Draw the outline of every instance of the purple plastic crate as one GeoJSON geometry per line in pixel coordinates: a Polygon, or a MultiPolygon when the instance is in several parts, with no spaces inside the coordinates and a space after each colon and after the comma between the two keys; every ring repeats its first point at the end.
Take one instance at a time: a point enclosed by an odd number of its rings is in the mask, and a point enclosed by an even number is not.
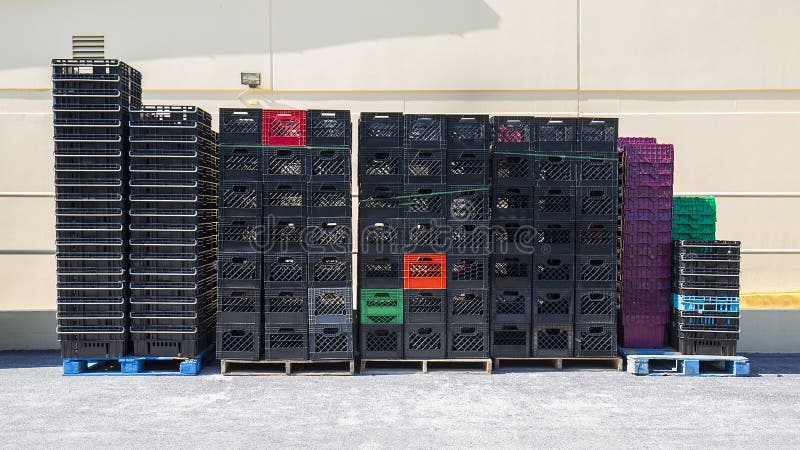
{"type": "MultiPolygon", "coordinates": [[[[626,239],[623,251],[624,257],[629,259],[665,257],[671,257],[671,242],[668,238],[660,242],[633,242],[629,239],[626,239]]],[[[644,237],[648,237],[651,235],[647,235],[644,237]]]]}
{"type": "Polygon", "coordinates": [[[663,292],[657,292],[656,295],[645,296],[639,295],[625,295],[621,302],[621,307],[623,314],[641,314],[664,315],[669,316],[671,308],[671,294],[666,294],[663,292]]]}
{"type": "Polygon", "coordinates": [[[640,198],[649,198],[663,199],[665,205],[667,201],[672,202],[673,190],[670,183],[670,185],[659,186],[647,185],[627,185],[623,190],[623,197],[630,201],[634,201],[640,198]]]}
{"type": "Polygon", "coordinates": [[[642,325],[631,325],[623,326],[623,335],[622,339],[624,347],[635,348],[659,348],[663,347],[666,324],[642,325]]]}
{"type": "Polygon", "coordinates": [[[625,163],[648,162],[655,162],[674,163],[674,148],[672,144],[641,144],[639,145],[630,145],[625,147],[625,163]]]}
{"type": "Polygon", "coordinates": [[[624,173],[629,177],[633,177],[637,175],[658,175],[671,176],[674,172],[674,164],[671,162],[634,162],[626,161],[624,167],[624,173]]]}
{"type": "Polygon", "coordinates": [[[672,223],[664,221],[633,221],[624,223],[623,228],[623,232],[626,237],[630,233],[640,233],[644,232],[651,233],[655,235],[659,235],[663,234],[667,235],[671,235],[672,223]]]}
{"type": "Polygon", "coordinates": [[[624,209],[624,219],[626,222],[633,221],[672,221],[672,211],[670,210],[632,209],[628,208],[626,202],[626,206],[624,209]]]}
{"type": "Polygon", "coordinates": [[[664,211],[672,211],[672,196],[649,197],[639,196],[629,196],[626,190],[624,201],[624,206],[626,210],[641,210],[664,211]]]}
{"type": "MultiPolygon", "coordinates": [[[[652,265],[638,264],[632,265],[627,261],[623,263],[623,281],[632,278],[669,278],[671,274],[671,265],[669,264],[664,265],[656,263],[652,265]]],[[[653,259],[653,261],[657,261],[657,259],[653,259]]]]}
{"type": "Polygon", "coordinates": [[[630,145],[653,144],[657,143],[656,137],[618,137],[618,147],[630,145]]]}
{"type": "Polygon", "coordinates": [[[623,298],[624,301],[630,297],[637,298],[651,298],[660,292],[666,292],[668,297],[671,290],[671,278],[665,278],[643,279],[638,278],[630,279],[626,279],[623,274],[622,288],[623,298]]]}
{"type": "Polygon", "coordinates": [[[647,174],[637,173],[635,174],[626,174],[625,179],[625,185],[626,189],[636,189],[641,186],[646,187],[670,187],[670,192],[674,182],[672,174],[647,174]]]}
{"type": "Polygon", "coordinates": [[[669,310],[663,313],[647,312],[631,312],[623,310],[621,323],[622,322],[623,326],[630,325],[656,325],[668,323],[670,317],[669,310]]]}

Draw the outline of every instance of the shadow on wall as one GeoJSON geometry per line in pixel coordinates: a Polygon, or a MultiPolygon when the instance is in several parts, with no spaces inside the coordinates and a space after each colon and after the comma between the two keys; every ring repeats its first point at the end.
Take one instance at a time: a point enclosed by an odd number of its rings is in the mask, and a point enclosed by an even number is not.
{"type": "MultiPolygon", "coordinates": [[[[131,61],[198,56],[213,58],[218,55],[241,54],[268,54],[270,49],[269,14],[269,0],[212,1],[208,0],[139,0],[133,3],[102,0],[80,0],[72,2],[55,2],[40,0],[5,0],[0,7],[0,39],[4,42],[17,42],[21,47],[8,57],[0,58],[0,70],[48,65],[51,58],[71,56],[71,34],[104,34],[106,38],[106,55],[131,61]]],[[[426,35],[457,34],[498,27],[499,17],[484,0],[411,0],[391,1],[359,0],[272,0],[273,52],[293,52],[353,42],[426,35]]]]}
{"type": "Polygon", "coordinates": [[[273,0],[272,12],[273,16],[273,52],[295,52],[356,42],[417,36],[454,34],[458,35],[479,30],[498,28],[500,17],[484,0],[412,0],[390,1],[358,0],[273,0]]]}

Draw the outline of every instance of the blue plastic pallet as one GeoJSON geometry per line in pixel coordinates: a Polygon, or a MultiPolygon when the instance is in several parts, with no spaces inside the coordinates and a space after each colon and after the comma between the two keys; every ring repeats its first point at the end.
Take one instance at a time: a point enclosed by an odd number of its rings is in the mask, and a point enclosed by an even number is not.
{"type": "Polygon", "coordinates": [[[195,358],[168,357],[152,356],[128,356],[116,358],[63,358],[63,376],[194,376],[200,374],[203,360],[210,355],[214,355],[214,345],[210,345],[195,358]],[[179,365],[175,370],[160,369],[156,370],[146,370],[145,361],[173,361],[179,365]],[[119,363],[116,366],[110,363],[119,363]]]}
{"type": "Polygon", "coordinates": [[[673,293],[673,308],[683,311],[712,312],[739,312],[740,297],[719,297],[687,296],[679,295],[673,293]]]}
{"type": "Polygon", "coordinates": [[[750,364],[747,358],[739,356],[693,355],[684,355],[671,349],[652,349],[620,348],[620,353],[626,360],[628,373],[636,375],[659,376],[727,376],[745,377],[750,375],[750,364]],[[701,363],[715,363],[715,370],[706,369],[701,363]]]}

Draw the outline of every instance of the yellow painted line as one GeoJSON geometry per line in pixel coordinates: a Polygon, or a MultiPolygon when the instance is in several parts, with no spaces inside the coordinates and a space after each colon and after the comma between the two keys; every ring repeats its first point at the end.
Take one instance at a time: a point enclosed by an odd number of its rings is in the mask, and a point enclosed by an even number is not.
{"type": "Polygon", "coordinates": [[[800,291],[792,292],[760,293],[742,294],[740,298],[740,309],[800,309],[800,291]]]}

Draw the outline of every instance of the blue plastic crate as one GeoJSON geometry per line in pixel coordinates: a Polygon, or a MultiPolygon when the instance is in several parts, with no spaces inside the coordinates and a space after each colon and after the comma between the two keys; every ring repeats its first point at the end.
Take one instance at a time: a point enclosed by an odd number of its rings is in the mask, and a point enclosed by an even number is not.
{"type": "Polygon", "coordinates": [[[740,297],[716,297],[694,296],[686,296],[673,294],[673,308],[682,311],[713,312],[739,312],[740,297]]]}

